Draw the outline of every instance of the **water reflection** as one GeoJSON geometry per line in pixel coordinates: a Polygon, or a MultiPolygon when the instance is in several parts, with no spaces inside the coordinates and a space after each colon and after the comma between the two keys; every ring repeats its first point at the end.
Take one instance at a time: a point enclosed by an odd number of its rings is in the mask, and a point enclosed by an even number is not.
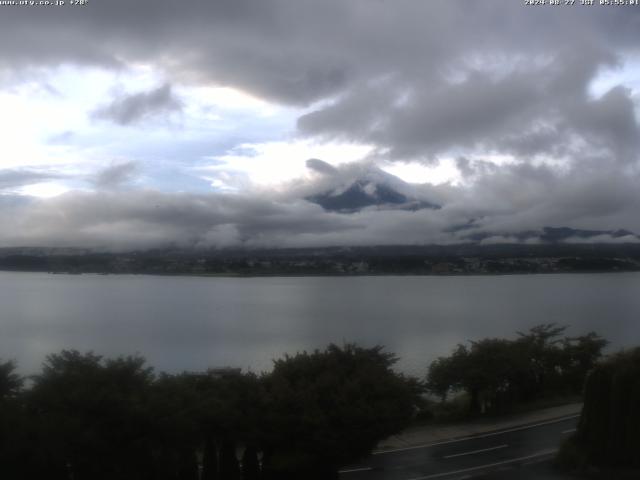
{"type": "Polygon", "coordinates": [[[68,347],[110,355],[143,353],[155,367],[166,371],[197,370],[213,366],[233,365],[258,371],[270,369],[272,359],[297,350],[319,348],[330,342],[354,341],[366,345],[382,344],[402,357],[398,368],[421,376],[431,358],[448,353],[455,343],[490,336],[509,336],[545,321],[572,325],[569,335],[595,330],[612,341],[614,347],[629,346],[640,342],[640,274],[542,275],[458,277],[352,277],[222,278],[72,275],[0,272],[0,357],[17,359],[23,373],[35,372],[46,354],[68,347]]]}

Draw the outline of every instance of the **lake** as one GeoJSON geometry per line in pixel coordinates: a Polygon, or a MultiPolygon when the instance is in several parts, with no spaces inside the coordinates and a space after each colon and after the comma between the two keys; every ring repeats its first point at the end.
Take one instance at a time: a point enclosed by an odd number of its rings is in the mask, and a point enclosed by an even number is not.
{"type": "Polygon", "coordinates": [[[208,367],[237,366],[257,372],[271,369],[272,359],[304,349],[322,348],[330,343],[356,342],[366,347],[381,344],[401,357],[398,370],[424,376],[429,360],[448,353],[459,342],[493,336],[509,336],[543,322],[555,322],[572,326],[567,333],[574,336],[594,330],[610,340],[615,348],[640,344],[640,273],[487,276],[307,277],[230,278],[123,275],[64,275],[0,272],[0,358],[17,360],[20,373],[36,373],[46,355],[67,348],[92,351],[109,356],[140,353],[156,368],[163,371],[202,370],[208,367]]]}

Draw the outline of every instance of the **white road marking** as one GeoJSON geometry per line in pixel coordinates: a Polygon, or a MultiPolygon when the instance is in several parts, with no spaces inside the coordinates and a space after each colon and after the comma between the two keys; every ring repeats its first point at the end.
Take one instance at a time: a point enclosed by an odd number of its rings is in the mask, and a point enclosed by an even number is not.
{"type": "Polygon", "coordinates": [[[363,467],[361,468],[357,468],[351,469],[341,470],[340,469],[338,473],[342,474],[347,473],[352,473],[357,472],[368,471],[372,470],[372,467],[363,467]]]}
{"type": "Polygon", "coordinates": [[[575,432],[578,429],[574,428],[572,429],[565,430],[560,433],[564,434],[567,434],[575,432]]]}
{"type": "Polygon", "coordinates": [[[577,414],[531,425],[522,426],[500,431],[483,434],[475,435],[438,442],[407,447],[386,450],[373,452],[372,455],[378,455],[426,448],[460,442],[476,439],[483,438],[519,431],[562,422],[575,418],[577,418],[581,415],[577,414]]]}
{"type": "Polygon", "coordinates": [[[453,471],[434,474],[418,477],[411,478],[406,480],[428,480],[438,478],[480,470],[508,464],[515,463],[540,457],[552,454],[557,452],[556,448],[551,450],[544,451],[531,455],[489,464],[453,471]]]}
{"type": "Polygon", "coordinates": [[[481,453],[500,449],[506,448],[509,446],[506,444],[500,446],[485,448],[467,452],[449,455],[443,457],[444,459],[448,459],[453,458],[481,453]]]}

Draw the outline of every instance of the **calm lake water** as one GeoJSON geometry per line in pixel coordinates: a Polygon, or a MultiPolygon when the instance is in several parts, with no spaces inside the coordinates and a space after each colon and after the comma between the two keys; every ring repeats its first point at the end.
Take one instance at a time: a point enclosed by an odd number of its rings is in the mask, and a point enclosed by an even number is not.
{"type": "Polygon", "coordinates": [[[331,342],[355,341],[364,346],[383,345],[401,357],[397,369],[422,376],[429,361],[450,351],[456,343],[491,336],[514,336],[516,332],[547,321],[570,325],[569,334],[578,335],[593,329],[610,340],[615,348],[640,344],[640,274],[536,275],[448,277],[315,277],[223,278],[74,275],[0,272],[0,358],[17,360],[22,373],[35,373],[46,355],[67,348],[90,350],[106,355],[142,353],[156,369],[168,371],[202,370],[208,367],[236,366],[257,371],[270,370],[272,358],[305,349],[321,348],[331,342]]]}

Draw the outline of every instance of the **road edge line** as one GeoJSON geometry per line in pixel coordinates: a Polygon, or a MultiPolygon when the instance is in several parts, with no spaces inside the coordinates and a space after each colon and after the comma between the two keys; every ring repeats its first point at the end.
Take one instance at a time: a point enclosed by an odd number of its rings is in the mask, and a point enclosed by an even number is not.
{"type": "Polygon", "coordinates": [[[499,449],[508,448],[509,444],[504,444],[502,445],[485,448],[472,451],[454,454],[448,455],[441,457],[444,459],[448,459],[453,458],[470,455],[487,452],[490,451],[494,451],[499,449]]]}
{"type": "Polygon", "coordinates": [[[406,480],[426,480],[438,478],[481,470],[503,465],[507,465],[545,456],[557,453],[558,449],[551,449],[530,455],[513,459],[501,461],[475,467],[471,467],[454,471],[445,472],[418,477],[414,477],[406,480]]]}
{"type": "Polygon", "coordinates": [[[581,414],[575,414],[569,416],[561,417],[551,420],[534,424],[525,425],[508,429],[473,435],[425,444],[399,448],[377,451],[372,452],[372,455],[379,455],[404,451],[414,450],[465,441],[481,438],[485,438],[512,432],[558,423],[575,418],[579,418],[581,414]]]}

